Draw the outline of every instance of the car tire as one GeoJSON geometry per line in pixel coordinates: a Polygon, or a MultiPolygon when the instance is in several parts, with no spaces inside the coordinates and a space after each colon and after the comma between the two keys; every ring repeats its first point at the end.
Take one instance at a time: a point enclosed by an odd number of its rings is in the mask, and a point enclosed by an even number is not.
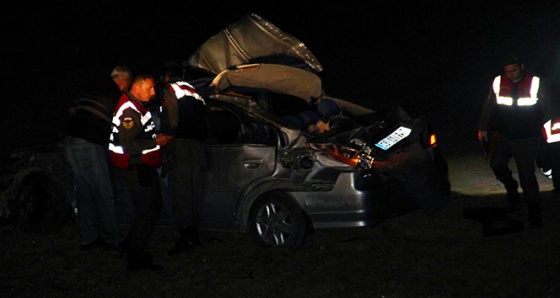
{"type": "Polygon", "coordinates": [[[52,234],[58,232],[67,219],[66,194],[63,187],[59,184],[57,180],[45,173],[37,172],[28,175],[23,178],[19,184],[13,203],[12,211],[15,218],[16,222],[24,232],[52,234]]]}
{"type": "Polygon", "coordinates": [[[282,193],[268,193],[263,196],[254,203],[251,209],[248,220],[248,232],[253,241],[258,245],[262,247],[270,247],[299,248],[308,246],[311,241],[311,234],[304,213],[290,197],[282,193]]]}

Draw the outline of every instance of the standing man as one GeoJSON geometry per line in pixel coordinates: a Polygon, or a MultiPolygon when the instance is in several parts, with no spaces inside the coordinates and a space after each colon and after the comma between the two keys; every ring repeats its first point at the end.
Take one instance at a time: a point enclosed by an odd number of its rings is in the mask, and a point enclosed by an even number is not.
{"type": "Polygon", "coordinates": [[[521,207],[522,200],[518,192],[518,183],[512,176],[512,172],[507,165],[512,156],[516,163],[517,168],[524,199],[528,206],[528,219],[531,228],[542,228],[539,187],[535,172],[535,165],[541,130],[545,117],[543,110],[544,105],[542,98],[540,78],[526,73],[524,65],[517,55],[513,54],[506,57],[502,64],[503,74],[495,77],[492,83],[489,94],[484,105],[479,125],[478,137],[481,142],[486,141],[490,142],[489,156],[490,166],[496,177],[505,187],[507,192],[508,210],[508,215],[514,217],[522,214],[521,207]]]}
{"type": "MultiPolygon", "coordinates": [[[[112,176],[111,178],[113,182],[113,189],[115,197],[117,219],[120,224],[125,224],[129,225],[132,223],[133,213],[133,204],[129,195],[126,189],[126,186],[120,170],[114,167],[110,167],[110,171],[112,176]]],[[[131,72],[126,66],[117,66],[112,70],[111,76],[121,91],[121,95],[129,90],[130,88],[132,76],[131,72]]],[[[122,234],[121,239],[122,241],[122,234]]]]}
{"type": "Polygon", "coordinates": [[[110,137],[109,147],[110,161],[111,165],[122,170],[123,176],[134,205],[134,212],[133,223],[127,239],[128,244],[127,259],[127,268],[131,271],[137,271],[146,269],[153,270],[162,270],[161,266],[153,263],[152,257],[149,251],[149,240],[154,232],[162,204],[159,180],[156,168],[161,165],[160,146],[167,144],[171,137],[163,134],[157,134],[151,114],[145,106],[155,95],[155,80],[153,76],[148,74],[139,74],[134,77],[130,90],[122,95],[115,109],[112,120],[113,128],[110,137]]]}
{"type": "Polygon", "coordinates": [[[108,76],[76,100],[70,110],[70,117],[68,121],[65,142],[65,153],[73,172],[75,186],[78,215],[77,219],[80,232],[80,250],[90,250],[94,248],[117,249],[120,240],[119,229],[115,207],[115,199],[109,166],[107,146],[111,127],[112,114],[120,95],[119,86],[130,85],[131,75],[125,68],[118,67],[119,72],[118,78],[114,75],[117,68],[108,76]]]}
{"type": "Polygon", "coordinates": [[[203,99],[195,90],[193,86],[182,80],[182,70],[180,66],[172,67],[165,68],[163,94],[165,130],[174,136],[165,149],[167,157],[168,181],[172,198],[172,211],[173,219],[179,231],[179,238],[174,247],[167,254],[172,255],[177,255],[201,245],[198,233],[202,177],[205,165],[205,157],[203,144],[206,140],[208,134],[205,103],[203,99]]]}

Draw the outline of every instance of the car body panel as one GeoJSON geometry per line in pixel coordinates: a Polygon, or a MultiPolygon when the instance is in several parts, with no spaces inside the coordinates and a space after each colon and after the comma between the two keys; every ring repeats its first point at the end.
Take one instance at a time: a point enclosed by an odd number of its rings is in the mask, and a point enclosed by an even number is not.
{"type": "Polygon", "coordinates": [[[324,69],[315,57],[300,40],[284,32],[267,20],[256,14],[248,14],[238,21],[229,25],[206,41],[195,53],[190,56],[188,63],[194,67],[216,74],[233,66],[250,63],[260,58],[273,57],[292,57],[304,62],[308,67],[316,72],[320,72],[324,69]]]}
{"type": "Polygon", "coordinates": [[[239,198],[248,185],[261,178],[269,176],[273,173],[275,166],[275,154],[276,148],[259,144],[232,144],[230,145],[208,145],[205,147],[207,160],[205,172],[203,204],[201,204],[201,224],[205,226],[223,227],[232,226],[235,216],[239,198]]]}

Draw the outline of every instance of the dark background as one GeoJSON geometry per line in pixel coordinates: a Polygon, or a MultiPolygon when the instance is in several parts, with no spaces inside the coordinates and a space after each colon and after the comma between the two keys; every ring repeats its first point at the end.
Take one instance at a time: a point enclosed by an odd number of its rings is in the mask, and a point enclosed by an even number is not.
{"type": "Polygon", "coordinates": [[[68,225],[56,236],[21,233],[15,225],[0,228],[0,293],[5,297],[109,297],[117,296],[160,297],[175,296],[234,297],[559,297],[558,213],[560,200],[549,192],[551,182],[541,183],[545,229],[495,237],[483,237],[481,223],[463,218],[463,208],[477,206],[503,206],[503,188],[495,180],[481,153],[476,140],[476,123],[492,77],[500,73],[499,62],[504,53],[514,48],[525,57],[527,68],[554,82],[559,62],[560,1],[527,1],[523,3],[484,1],[455,3],[451,1],[383,4],[340,1],[331,5],[301,0],[297,4],[271,1],[248,5],[241,1],[203,1],[178,5],[156,3],[102,4],[98,1],[68,4],[64,0],[46,3],[0,2],[0,14],[2,87],[0,91],[1,151],[58,139],[63,136],[66,107],[91,80],[108,75],[115,65],[124,64],[135,70],[148,69],[158,73],[168,59],[186,60],[204,41],[248,13],[255,12],[305,43],[326,69],[321,74],[326,93],[374,108],[402,104],[428,116],[439,132],[440,146],[448,157],[453,191],[452,200],[438,218],[430,218],[421,212],[399,217],[372,228],[321,232],[316,235],[314,247],[310,250],[285,252],[256,249],[243,235],[205,232],[203,249],[177,258],[166,258],[165,253],[174,243],[174,231],[158,229],[154,238],[156,260],[166,267],[162,274],[127,275],[123,260],[98,250],[89,254],[78,251],[77,225],[68,225]]]}
{"type": "Polygon", "coordinates": [[[510,49],[519,52],[525,59],[527,68],[547,79],[554,80],[559,46],[560,5],[559,1],[537,1],[517,4],[510,1],[475,2],[425,1],[418,3],[364,4],[351,1],[328,4],[312,1],[289,2],[279,1],[262,1],[258,4],[240,1],[185,1],[181,4],[168,4],[164,1],[143,4],[139,2],[105,4],[93,1],[84,3],[59,1],[29,5],[24,2],[2,4],[1,12],[4,82],[2,93],[2,112],[4,149],[57,139],[62,137],[66,107],[91,80],[108,74],[115,65],[126,65],[135,70],[146,70],[161,74],[164,61],[188,59],[202,43],[228,25],[253,12],[267,19],[285,32],[301,40],[323,65],[323,86],[328,94],[377,109],[399,104],[429,117],[439,131],[441,144],[451,144],[464,139],[471,141],[476,139],[476,124],[491,78],[500,72],[499,61],[510,49]]]}

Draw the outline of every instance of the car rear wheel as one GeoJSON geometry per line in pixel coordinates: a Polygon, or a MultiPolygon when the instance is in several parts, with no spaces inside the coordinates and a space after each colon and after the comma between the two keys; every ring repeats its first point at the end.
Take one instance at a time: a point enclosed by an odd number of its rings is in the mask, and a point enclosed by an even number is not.
{"type": "Polygon", "coordinates": [[[311,238],[305,218],[302,211],[293,200],[286,195],[281,193],[271,193],[265,195],[254,203],[249,214],[248,227],[249,234],[255,243],[263,247],[275,247],[298,248],[309,244],[311,238]]]}
{"type": "Polygon", "coordinates": [[[38,172],[28,175],[21,180],[14,200],[13,211],[16,222],[19,224],[23,231],[28,232],[53,234],[58,231],[64,223],[67,217],[66,195],[64,190],[57,180],[47,174],[38,172]]]}

